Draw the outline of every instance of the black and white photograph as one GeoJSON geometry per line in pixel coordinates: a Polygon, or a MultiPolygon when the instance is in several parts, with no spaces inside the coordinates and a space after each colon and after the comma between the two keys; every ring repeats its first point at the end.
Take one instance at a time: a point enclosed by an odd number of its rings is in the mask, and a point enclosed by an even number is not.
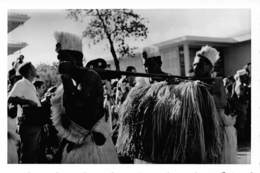
{"type": "Polygon", "coordinates": [[[251,8],[237,9],[222,8],[214,9],[145,9],[117,8],[97,9],[7,9],[8,37],[7,105],[8,109],[7,143],[7,164],[52,164],[186,164],[251,164],[251,79],[251,8]]]}

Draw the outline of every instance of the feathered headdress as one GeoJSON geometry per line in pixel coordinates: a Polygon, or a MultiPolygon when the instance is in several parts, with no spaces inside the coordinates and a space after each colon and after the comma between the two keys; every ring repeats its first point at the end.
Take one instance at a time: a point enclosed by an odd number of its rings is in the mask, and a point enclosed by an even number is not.
{"type": "Polygon", "coordinates": [[[144,59],[149,58],[157,57],[161,55],[160,54],[158,47],[152,46],[147,47],[143,48],[143,55],[144,59]]]}
{"type": "Polygon", "coordinates": [[[219,58],[220,58],[219,53],[216,49],[207,45],[205,46],[204,46],[197,52],[196,53],[197,56],[200,55],[204,56],[206,58],[210,61],[213,66],[219,58]]]}
{"type": "Polygon", "coordinates": [[[82,52],[82,39],[78,36],[70,33],[64,32],[56,32],[55,31],[54,36],[57,42],[57,44],[59,44],[61,50],[70,50],[82,52]]]}
{"type": "Polygon", "coordinates": [[[56,57],[60,60],[67,61],[77,61],[79,66],[82,66],[82,60],[83,56],[82,49],[82,39],[78,36],[70,33],[64,32],[56,32],[55,31],[54,36],[57,42],[56,47],[56,52],[58,53],[58,57],[56,57]]]}

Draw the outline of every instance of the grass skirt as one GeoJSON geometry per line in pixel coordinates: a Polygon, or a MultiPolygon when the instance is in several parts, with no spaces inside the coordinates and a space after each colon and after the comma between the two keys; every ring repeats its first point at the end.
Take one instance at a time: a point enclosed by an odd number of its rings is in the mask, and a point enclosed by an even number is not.
{"type": "Polygon", "coordinates": [[[68,116],[67,118],[65,112],[62,101],[63,89],[61,85],[57,90],[54,97],[51,101],[52,101],[52,108],[51,106],[52,114],[52,120],[53,124],[57,130],[60,137],[65,139],[71,143],[66,144],[62,152],[61,163],[119,163],[115,147],[112,142],[111,136],[108,124],[105,121],[104,117],[99,120],[93,128],[92,131],[99,132],[103,134],[106,138],[106,142],[102,145],[97,145],[93,139],[93,135],[92,135],[91,131],[87,130],[70,120],[69,126],[65,127],[63,123],[65,117],[68,122],[68,116]],[[72,142],[73,144],[73,149],[67,149],[72,142]]]}
{"type": "Polygon", "coordinates": [[[76,148],[67,153],[67,151],[68,143],[65,147],[63,151],[62,158],[62,163],[112,163],[114,164],[119,163],[116,151],[114,146],[112,142],[111,136],[107,136],[109,135],[109,128],[107,124],[104,119],[104,118],[101,119],[95,130],[100,132],[103,134],[107,133],[106,137],[106,141],[104,145],[100,146],[96,145],[92,138],[90,134],[85,140],[83,144],[76,148]]]}
{"type": "Polygon", "coordinates": [[[224,131],[221,127],[221,120],[217,112],[213,97],[202,83],[197,81],[193,82],[183,82],[177,85],[168,85],[166,82],[162,82],[149,85],[140,85],[132,89],[126,99],[121,108],[119,113],[120,119],[120,125],[118,138],[116,146],[119,154],[146,161],[156,163],[220,163],[223,145],[223,135],[224,131]]]}

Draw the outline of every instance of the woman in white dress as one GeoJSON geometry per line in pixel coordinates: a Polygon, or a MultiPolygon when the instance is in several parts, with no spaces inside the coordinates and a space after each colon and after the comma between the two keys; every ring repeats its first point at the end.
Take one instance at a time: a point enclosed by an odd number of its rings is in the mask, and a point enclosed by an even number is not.
{"type": "Polygon", "coordinates": [[[221,115],[223,122],[225,131],[224,136],[224,143],[223,152],[222,163],[227,164],[234,164],[236,163],[237,151],[237,135],[236,130],[234,126],[236,122],[236,116],[227,115],[223,112],[219,114],[221,115]]]}

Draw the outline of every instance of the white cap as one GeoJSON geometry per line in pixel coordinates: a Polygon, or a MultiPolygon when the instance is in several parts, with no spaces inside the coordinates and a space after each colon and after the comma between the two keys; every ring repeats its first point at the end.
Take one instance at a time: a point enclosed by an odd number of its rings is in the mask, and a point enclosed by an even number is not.
{"type": "Polygon", "coordinates": [[[59,42],[61,45],[61,49],[64,50],[73,50],[82,52],[82,39],[78,36],[70,33],[64,32],[55,32],[54,35],[55,38],[58,44],[59,42]]]}
{"type": "Polygon", "coordinates": [[[220,58],[219,53],[216,49],[207,45],[205,46],[204,46],[200,49],[202,50],[197,51],[196,54],[197,55],[199,54],[207,58],[212,64],[213,66],[219,58],[220,58]]]}

